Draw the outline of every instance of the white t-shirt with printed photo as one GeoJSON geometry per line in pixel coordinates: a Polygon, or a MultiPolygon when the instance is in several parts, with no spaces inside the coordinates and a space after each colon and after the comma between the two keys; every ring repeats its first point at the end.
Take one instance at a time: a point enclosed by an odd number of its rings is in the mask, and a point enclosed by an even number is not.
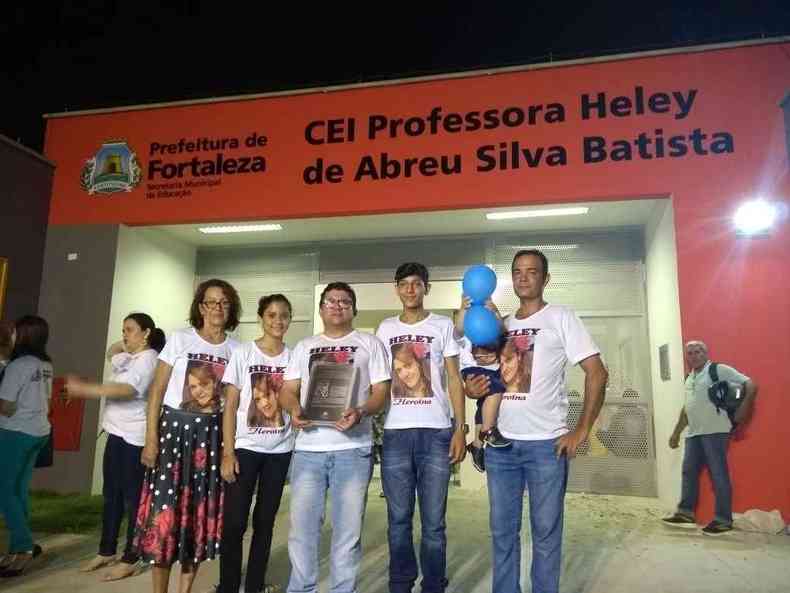
{"type": "Polygon", "coordinates": [[[194,328],[187,328],[172,332],[158,358],[173,368],[165,394],[163,404],[172,408],[197,412],[211,404],[216,412],[221,409],[222,387],[222,378],[233,351],[240,346],[239,342],[229,336],[221,344],[212,344],[201,338],[194,328]]]}
{"type": "Polygon", "coordinates": [[[224,374],[223,383],[234,385],[240,391],[239,404],[236,420],[235,448],[248,450],[260,453],[285,453],[293,450],[293,435],[289,415],[279,407],[278,399],[283,380],[283,376],[290,360],[290,351],[286,346],[278,356],[267,356],[254,341],[243,344],[234,351],[224,374]]]}
{"type": "Polygon", "coordinates": [[[114,355],[111,359],[113,373],[112,382],[130,385],[135,391],[135,395],[131,399],[123,400],[107,398],[105,402],[102,420],[102,428],[108,433],[119,437],[129,444],[140,447],[144,445],[146,425],[146,402],[149,388],[153,379],[157,363],[158,353],[152,349],[147,349],[134,354],[123,352],[114,355]]]}
{"type": "Polygon", "coordinates": [[[506,438],[521,440],[541,440],[555,438],[568,432],[567,422],[568,404],[566,385],[566,364],[574,365],[591,356],[599,354],[599,350],[581,321],[573,311],[563,306],[547,304],[544,308],[524,319],[518,319],[512,315],[505,318],[506,336],[509,343],[501,355],[500,370],[504,385],[511,386],[503,396],[499,414],[498,428],[506,438]]]}
{"type": "MultiPolygon", "coordinates": [[[[370,334],[354,330],[341,338],[331,338],[322,334],[303,339],[294,348],[284,380],[300,380],[301,405],[306,407],[311,365],[316,363],[325,364],[348,364],[355,366],[357,378],[350,407],[357,407],[365,403],[369,397],[371,385],[390,380],[390,373],[384,348],[380,341],[370,334]]],[[[372,446],[371,418],[365,416],[358,425],[346,431],[341,431],[329,426],[314,426],[308,429],[298,431],[295,441],[295,451],[332,451],[368,447],[372,446]]]]}
{"type": "Polygon", "coordinates": [[[402,323],[397,316],[386,319],[380,324],[376,335],[385,347],[392,378],[390,408],[383,428],[388,429],[423,428],[447,428],[451,426],[451,405],[448,397],[445,359],[459,354],[458,344],[453,334],[454,328],[451,318],[431,313],[425,319],[413,324],[402,323]]]}

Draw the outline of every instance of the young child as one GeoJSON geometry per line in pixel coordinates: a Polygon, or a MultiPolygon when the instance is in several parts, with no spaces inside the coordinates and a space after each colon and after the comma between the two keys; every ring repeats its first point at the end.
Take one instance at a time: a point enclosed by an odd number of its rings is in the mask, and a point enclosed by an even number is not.
{"type": "Polygon", "coordinates": [[[463,337],[463,314],[455,314],[457,341],[462,350],[460,358],[461,375],[464,380],[473,376],[485,376],[489,378],[490,384],[488,394],[477,398],[477,410],[475,416],[475,426],[474,439],[467,447],[476,469],[481,472],[485,471],[483,447],[487,445],[495,447],[508,447],[512,443],[501,435],[496,426],[497,418],[502,395],[506,390],[502,381],[499,368],[499,354],[504,343],[503,337],[493,344],[482,346],[473,346],[467,337],[463,337]]]}

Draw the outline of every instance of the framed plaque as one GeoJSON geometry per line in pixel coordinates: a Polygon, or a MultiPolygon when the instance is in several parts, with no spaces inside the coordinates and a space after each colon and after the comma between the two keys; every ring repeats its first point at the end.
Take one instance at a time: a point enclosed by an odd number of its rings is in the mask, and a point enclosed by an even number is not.
{"type": "Polygon", "coordinates": [[[355,366],[347,364],[314,364],[311,369],[308,386],[306,404],[303,408],[302,417],[311,421],[317,425],[333,426],[341,418],[343,412],[350,407],[355,383],[355,366]]]}

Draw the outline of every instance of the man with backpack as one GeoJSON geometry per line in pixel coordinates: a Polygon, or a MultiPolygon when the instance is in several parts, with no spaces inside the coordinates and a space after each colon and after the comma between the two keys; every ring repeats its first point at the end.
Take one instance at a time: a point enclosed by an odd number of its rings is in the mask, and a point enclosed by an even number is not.
{"type": "Polygon", "coordinates": [[[689,341],[685,347],[686,360],[691,370],[685,381],[685,402],[674,430],[669,440],[669,447],[678,448],[681,431],[688,427],[682,470],[681,498],[676,513],[661,520],[669,527],[695,528],[694,511],[698,496],[699,474],[703,466],[708,467],[715,494],[715,515],[713,520],[701,530],[703,534],[711,536],[722,535],[732,530],[732,492],[727,460],[727,451],[730,435],[736,425],[747,420],[751,413],[758,386],[749,378],[730,366],[709,361],[707,345],[700,341],[689,341]]]}

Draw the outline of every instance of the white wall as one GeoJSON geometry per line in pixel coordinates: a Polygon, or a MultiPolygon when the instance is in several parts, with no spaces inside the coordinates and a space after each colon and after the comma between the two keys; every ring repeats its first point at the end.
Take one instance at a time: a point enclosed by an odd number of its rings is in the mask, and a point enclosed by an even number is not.
{"type": "MultiPolygon", "coordinates": [[[[152,316],[156,325],[167,333],[186,325],[195,283],[196,248],[174,239],[155,229],[120,226],[111,305],[107,336],[107,347],[121,338],[121,329],[124,318],[131,312],[144,312],[152,316]]],[[[101,469],[105,435],[97,444],[93,476],[93,493],[101,492],[101,469]]],[[[110,380],[111,372],[109,364],[105,364],[104,380],[110,380]]]]}
{"type": "Polygon", "coordinates": [[[674,427],[684,400],[683,378],[684,370],[677,273],[677,258],[673,209],[671,201],[667,200],[658,204],[652,219],[646,228],[646,285],[652,382],[653,392],[658,491],[659,498],[668,510],[676,506],[680,493],[682,447],[671,451],[668,446],[668,439],[674,427]],[[659,346],[669,344],[671,380],[666,381],[661,380],[659,364],[659,346]]]}

